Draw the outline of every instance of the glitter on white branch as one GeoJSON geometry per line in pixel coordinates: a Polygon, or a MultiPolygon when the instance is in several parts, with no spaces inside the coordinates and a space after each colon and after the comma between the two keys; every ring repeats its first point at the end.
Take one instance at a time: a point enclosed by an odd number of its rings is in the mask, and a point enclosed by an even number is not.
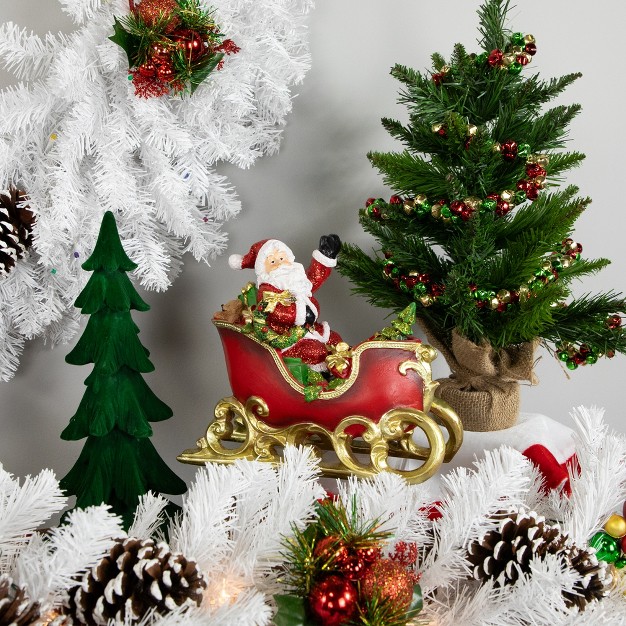
{"type": "Polygon", "coordinates": [[[24,340],[41,335],[54,342],[69,340],[77,328],[73,303],[88,276],[79,267],[93,248],[103,213],[113,210],[126,251],[139,266],[135,275],[146,288],[165,290],[180,270],[185,251],[206,262],[225,249],[226,237],[221,225],[241,210],[233,185],[215,170],[216,163],[227,162],[243,168],[251,166],[258,157],[278,151],[283,126],[292,106],[291,87],[301,82],[310,66],[306,32],[306,16],[314,0],[203,0],[204,8],[215,8],[215,18],[222,31],[242,49],[228,59],[222,71],[212,73],[191,97],[137,98],[128,77],[125,51],[109,40],[115,17],[129,13],[128,0],[60,0],[63,9],[78,25],[74,33],[41,38],[9,22],[0,26],[0,60],[21,82],[0,92],[0,189],[15,184],[26,191],[35,216],[33,253],[0,281],[0,380],[8,380],[15,372],[24,340]]]}

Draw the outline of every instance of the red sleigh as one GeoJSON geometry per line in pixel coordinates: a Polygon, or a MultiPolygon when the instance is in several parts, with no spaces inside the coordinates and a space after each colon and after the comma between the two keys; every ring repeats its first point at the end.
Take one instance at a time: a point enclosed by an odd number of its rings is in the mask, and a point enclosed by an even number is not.
{"type": "Polygon", "coordinates": [[[290,373],[279,351],[243,332],[241,325],[213,319],[221,338],[233,395],[222,399],[215,408],[215,419],[197,443],[197,448],[186,450],[177,458],[183,462],[197,464],[212,462],[228,463],[240,459],[279,462],[284,445],[311,445],[319,456],[322,474],[341,478],[350,475],[368,477],[382,471],[390,471],[402,475],[411,483],[421,482],[432,476],[443,462],[452,459],[462,442],[462,428],[458,417],[446,403],[434,397],[436,383],[432,381],[430,364],[436,355],[434,349],[417,341],[366,341],[352,349],[352,373],[338,389],[322,391],[311,403],[305,400],[303,385],[290,373]],[[416,429],[421,430],[428,445],[418,445],[413,435],[416,429]]]}

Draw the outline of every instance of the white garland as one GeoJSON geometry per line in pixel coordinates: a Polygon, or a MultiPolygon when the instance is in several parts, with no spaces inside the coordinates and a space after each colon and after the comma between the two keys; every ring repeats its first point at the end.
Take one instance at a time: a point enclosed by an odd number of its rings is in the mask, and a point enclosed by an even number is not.
{"type": "Polygon", "coordinates": [[[223,70],[213,72],[191,97],[138,98],[128,77],[126,53],[110,40],[115,16],[129,14],[128,0],[58,0],[77,25],[77,30],[69,35],[39,37],[9,22],[0,26],[0,60],[22,83],[0,92],[0,189],[14,184],[28,192],[28,202],[36,216],[33,253],[5,277],[0,277],[0,381],[12,377],[25,339],[41,335],[54,342],[70,340],[77,327],[73,303],[88,277],[79,267],[93,248],[104,211],[115,211],[126,252],[139,266],[135,275],[145,287],[165,291],[179,272],[185,251],[206,262],[223,250],[227,240],[221,224],[238,213],[241,206],[229,181],[214,170],[217,162],[227,162],[247,169],[260,156],[277,152],[285,119],[292,106],[290,88],[302,80],[310,66],[305,20],[314,0],[205,0],[204,7],[215,9],[215,18],[222,31],[242,49],[237,55],[227,57],[223,70]]]}
{"type": "MultiPolygon", "coordinates": [[[[626,625],[626,577],[620,577],[605,598],[589,603],[584,611],[566,607],[562,594],[581,582],[579,574],[552,555],[530,561],[531,573],[502,588],[470,580],[464,554],[468,543],[493,528],[492,513],[505,507],[524,507],[550,518],[554,515],[579,547],[585,547],[588,539],[626,499],[626,437],[608,432],[600,410],[579,409],[574,415],[578,434],[577,454],[582,472],[571,476],[572,497],[543,496],[535,470],[521,454],[506,447],[492,451],[472,469],[458,469],[443,478],[443,498],[438,506],[442,516],[435,524],[427,519],[434,498],[428,484],[411,486],[395,475],[383,474],[370,480],[337,482],[339,497],[349,508],[355,500],[361,520],[379,519],[382,529],[392,531],[394,541],[416,541],[425,557],[420,559],[424,605],[419,621],[439,626],[562,626],[626,625]]],[[[315,459],[309,449],[286,449],[284,463],[277,468],[256,462],[238,462],[229,466],[210,465],[198,471],[197,477],[183,501],[183,514],[169,525],[170,547],[197,561],[209,584],[200,607],[162,615],[148,614],[133,625],[164,626],[270,625],[273,613],[271,594],[281,590],[276,571],[283,561],[282,542],[295,526],[301,529],[312,519],[316,499],[324,496],[315,459]]],[[[0,574],[11,573],[33,599],[39,599],[47,610],[59,604],[73,576],[93,565],[109,549],[113,537],[124,536],[117,519],[107,514],[105,506],[72,513],[66,526],[53,530],[49,538],[30,533],[45,516],[59,511],[64,503],[52,474],[47,470],[34,479],[27,478],[22,485],[0,468],[0,546],[12,556],[0,564],[0,574]]],[[[128,534],[147,540],[159,525],[166,499],[148,494],[143,498],[128,534]]]]}

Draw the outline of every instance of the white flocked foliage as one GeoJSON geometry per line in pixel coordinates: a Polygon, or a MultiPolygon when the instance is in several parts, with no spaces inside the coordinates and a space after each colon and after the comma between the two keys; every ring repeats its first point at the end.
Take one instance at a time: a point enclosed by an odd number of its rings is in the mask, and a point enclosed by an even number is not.
{"type": "Polygon", "coordinates": [[[314,0],[202,0],[203,8],[213,8],[222,32],[242,49],[238,54],[227,57],[223,70],[213,72],[191,97],[138,98],[128,77],[126,52],[107,38],[113,34],[114,17],[129,14],[128,0],[58,0],[77,25],[73,34],[40,37],[10,22],[0,25],[0,60],[21,82],[0,92],[0,189],[15,184],[26,191],[36,218],[32,253],[0,281],[0,381],[13,376],[25,340],[40,335],[54,342],[69,340],[76,330],[77,313],[72,304],[88,277],[80,267],[93,248],[104,211],[114,211],[125,249],[139,266],[134,275],[147,289],[166,290],[180,270],[184,252],[207,262],[223,250],[227,241],[221,225],[241,210],[233,185],[214,168],[221,161],[247,169],[260,156],[278,151],[283,126],[292,106],[291,88],[302,80],[310,65],[306,35],[306,17],[314,0]]]}
{"type": "MultiPolygon", "coordinates": [[[[530,574],[521,576],[516,583],[499,588],[472,580],[464,555],[468,544],[494,527],[493,512],[508,508],[533,510],[548,520],[557,521],[577,546],[583,548],[612,512],[619,512],[626,497],[626,437],[609,432],[598,409],[578,409],[574,414],[577,433],[577,451],[581,472],[571,475],[572,496],[542,495],[535,470],[520,454],[506,447],[493,451],[473,467],[451,472],[443,477],[443,496],[437,505],[428,484],[410,486],[397,476],[385,473],[371,479],[337,482],[338,497],[350,508],[355,501],[357,516],[364,522],[379,520],[382,529],[393,533],[388,549],[398,540],[418,543],[424,607],[418,623],[436,626],[626,626],[626,576],[618,576],[604,598],[590,602],[583,611],[565,605],[562,592],[572,592],[582,581],[579,573],[553,554],[530,560],[530,574]],[[442,517],[434,523],[427,518],[435,503],[442,517]]],[[[286,592],[280,583],[284,539],[313,519],[316,500],[325,496],[314,455],[306,448],[286,448],[284,463],[276,468],[258,462],[240,461],[228,466],[210,465],[199,469],[194,482],[183,499],[181,514],[169,524],[170,549],[196,561],[208,584],[200,606],[185,610],[177,609],[165,615],[147,614],[138,621],[127,620],[125,626],[270,626],[273,614],[272,594],[286,592]]],[[[42,601],[44,610],[60,606],[72,577],[98,561],[116,537],[125,537],[118,519],[110,515],[104,506],[71,513],[65,525],[44,536],[31,531],[48,515],[57,512],[65,504],[53,474],[47,470],[21,483],[0,469],[0,547],[11,550],[11,558],[0,562],[0,574],[9,574],[25,587],[28,597],[42,601]]],[[[149,539],[160,524],[166,499],[149,493],[143,497],[129,533],[140,539],[149,539]]]]}

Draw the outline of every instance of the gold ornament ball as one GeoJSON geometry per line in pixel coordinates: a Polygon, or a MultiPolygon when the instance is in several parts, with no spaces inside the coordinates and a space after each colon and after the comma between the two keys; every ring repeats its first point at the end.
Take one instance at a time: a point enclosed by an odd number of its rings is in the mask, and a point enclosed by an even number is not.
{"type": "Polygon", "coordinates": [[[492,151],[495,152],[501,152],[501,144],[498,142],[494,142],[494,143],[492,146],[492,151]]]}
{"type": "Polygon", "coordinates": [[[528,298],[530,294],[530,290],[528,286],[524,285],[521,285],[518,290],[519,295],[520,299],[524,300],[528,298]]]}
{"type": "Polygon", "coordinates": [[[413,213],[414,209],[415,202],[412,200],[406,200],[403,205],[403,209],[405,213],[405,214],[409,215],[413,213]]]}
{"type": "Polygon", "coordinates": [[[497,292],[497,297],[500,302],[503,303],[507,304],[511,302],[511,292],[505,289],[502,289],[497,292]]]}
{"type": "Polygon", "coordinates": [[[536,154],[534,162],[541,166],[545,168],[549,163],[549,156],[546,154],[536,154]]]}
{"type": "Polygon", "coordinates": [[[392,603],[395,608],[404,611],[408,610],[412,600],[414,583],[412,576],[403,565],[390,559],[381,559],[373,564],[366,572],[360,584],[360,592],[363,599],[370,599],[377,597],[392,603]]]}
{"type": "Polygon", "coordinates": [[[623,516],[616,514],[612,514],[604,525],[604,529],[611,537],[616,538],[620,538],[626,536],[626,520],[623,516]]]}
{"type": "Polygon", "coordinates": [[[532,43],[536,43],[535,37],[531,34],[527,34],[524,36],[524,40],[525,44],[532,43]]]}
{"type": "Polygon", "coordinates": [[[178,7],[176,0],[142,0],[136,9],[137,13],[147,25],[151,26],[164,16],[169,16],[174,9],[178,7]]]}
{"type": "Polygon", "coordinates": [[[432,206],[431,210],[431,214],[434,218],[439,219],[441,216],[441,206],[443,205],[436,204],[432,206]]]}
{"type": "Polygon", "coordinates": [[[420,301],[421,303],[424,307],[428,307],[432,305],[434,301],[431,295],[425,295],[420,297],[420,301]]]}
{"type": "Polygon", "coordinates": [[[467,205],[471,207],[472,209],[477,210],[479,209],[481,204],[481,200],[475,196],[471,196],[464,199],[463,202],[467,205]]]}
{"type": "Polygon", "coordinates": [[[467,132],[468,136],[472,137],[476,135],[477,131],[478,130],[476,125],[470,124],[472,125],[468,125],[468,127],[467,132]]]}
{"type": "Polygon", "coordinates": [[[500,304],[500,300],[496,297],[492,297],[490,301],[490,306],[492,310],[496,310],[500,304]]]}
{"type": "Polygon", "coordinates": [[[514,198],[515,193],[511,190],[504,190],[500,195],[501,199],[505,202],[510,203],[514,198]]]}
{"type": "Polygon", "coordinates": [[[414,202],[417,204],[422,204],[427,201],[427,196],[424,194],[419,194],[415,197],[414,202]]]}
{"type": "Polygon", "coordinates": [[[433,133],[437,133],[443,128],[443,124],[439,123],[438,123],[431,125],[431,129],[433,133]]]}

